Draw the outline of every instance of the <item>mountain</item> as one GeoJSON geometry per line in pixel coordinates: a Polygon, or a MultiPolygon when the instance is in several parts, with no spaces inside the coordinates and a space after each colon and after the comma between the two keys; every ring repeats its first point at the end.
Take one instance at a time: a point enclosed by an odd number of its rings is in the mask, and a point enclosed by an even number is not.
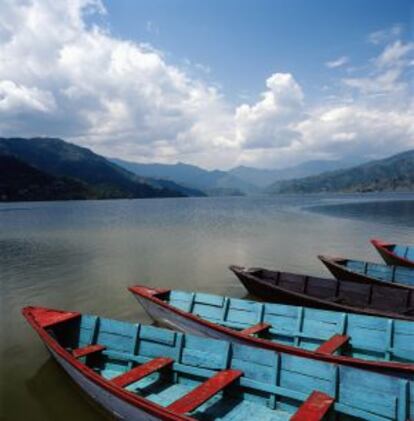
{"type": "Polygon", "coordinates": [[[30,139],[20,138],[0,138],[0,155],[7,156],[12,156],[42,172],[57,177],[65,177],[85,183],[94,194],[96,198],[133,198],[156,197],[181,197],[186,195],[176,190],[159,185],[157,186],[152,185],[146,180],[139,179],[136,175],[118,166],[88,149],[54,138],[34,138],[30,139]]]}
{"type": "Polygon", "coordinates": [[[205,170],[196,166],[182,163],[172,164],[145,164],[126,161],[118,159],[111,159],[112,162],[140,176],[167,179],[184,186],[201,190],[205,192],[209,195],[215,195],[219,191],[221,196],[226,191],[238,194],[254,193],[258,191],[257,187],[230,174],[224,171],[215,170],[211,171],[205,170]]]}
{"type": "Polygon", "coordinates": [[[0,201],[63,200],[89,199],[95,197],[93,190],[89,188],[85,184],[75,180],[63,177],[56,177],[45,173],[23,162],[12,156],[0,155],[0,201]]]}
{"type": "Polygon", "coordinates": [[[300,178],[318,174],[323,172],[341,169],[353,166],[358,162],[354,162],[337,160],[314,160],[312,161],[307,161],[298,165],[289,167],[282,169],[262,169],[244,166],[238,166],[228,171],[228,173],[246,182],[263,188],[268,186],[276,181],[288,179],[300,178]]]}
{"type": "Polygon", "coordinates": [[[266,191],[273,194],[290,193],[308,193],[331,192],[363,192],[386,191],[414,191],[414,150],[410,150],[384,159],[372,161],[364,164],[347,169],[323,173],[319,175],[296,179],[279,181],[271,185],[266,191]]]}

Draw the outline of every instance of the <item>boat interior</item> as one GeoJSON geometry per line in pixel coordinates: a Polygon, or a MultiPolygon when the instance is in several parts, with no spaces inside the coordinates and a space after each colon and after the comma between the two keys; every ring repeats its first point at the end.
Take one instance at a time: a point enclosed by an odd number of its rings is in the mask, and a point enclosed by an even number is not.
{"type": "Polygon", "coordinates": [[[414,363],[414,322],[348,313],[271,303],[263,303],[203,293],[193,293],[175,290],[168,292],[159,296],[173,306],[214,323],[239,331],[247,335],[251,335],[277,343],[293,346],[309,350],[370,360],[404,362],[414,363]]]}
{"type": "Polygon", "coordinates": [[[398,245],[393,245],[385,247],[398,256],[408,260],[413,260],[414,262],[414,247],[410,246],[398,245]]]}
{"type": "Polygon", "coordinates": [[[382,264],[347,259],[345,260],[336,262],[341,265],[342,264],[351,271],[374,278],[388,282],[400,283],[403,284],[414,285],[414,271],[412,268],[400,266],[389,266],[382,264]]]}
{"type": "Polygon", "coordinates": [[[193,336],[145,325],[134,324],[87,315],[83,315],[45,328],[47,332],[66,350],[112,384],[164,407],[176,413],[202,420],[244,420],[251,419],[274,420],[288,420],[321,419],[330,411],[336,420],[362,419],[383,421],[388,420],[406,420],[414,410],[409,404],[413,400],[414,390],[409,380],[367,372],[327,363],[221,341],[193,336]],[[307,414],[316,414],[317,418],[307,418],[307,414]]]}

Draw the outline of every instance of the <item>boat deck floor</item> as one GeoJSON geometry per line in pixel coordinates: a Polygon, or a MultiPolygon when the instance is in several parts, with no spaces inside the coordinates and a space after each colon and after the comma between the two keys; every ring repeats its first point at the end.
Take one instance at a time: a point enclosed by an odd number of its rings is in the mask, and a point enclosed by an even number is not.
{"type": "MultiPolygon", "coordinates": [[[[205,403],[191,413],[191,417],[203,421],[221,420],[226,421],[230,421],[254,419],[259,419],[262,421],[288,421],[293,414],[282,410],[273,410],[260,404],[250,401],[227,397],[221,400],[222,392],[215,395],[205,403]]],[[[171,383],[164,381],[160,381],[160,377],[158,373],[154,373],[128,386],[126,389],[164,407],[166,407],[187,394],[197,386],[197,381],[192,384],[178,383],[171,383]]],[[[107,369],[101,371],[101,375],[108,379],[116,378],[120,373],[119,371],[107,369]]]]}

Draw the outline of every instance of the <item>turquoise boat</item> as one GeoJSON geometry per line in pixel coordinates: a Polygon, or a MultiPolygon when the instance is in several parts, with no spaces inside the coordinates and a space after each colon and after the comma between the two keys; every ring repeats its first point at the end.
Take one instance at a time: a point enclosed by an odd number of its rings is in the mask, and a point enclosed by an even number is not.
{"type": "Polygon", "coordinates": [[[339,257],[330,257],[320,255],[319,258],[337,279],[357,282],[372,283],[372,282],[387,283],[399,286],[403,289],[414,289],[414,268],[399,266],[391,266],[383,264],[350,259],[339,257]]]}
{"type": "Polygon", "coordinates": [[[131,292],[153,320],[164,326],[186,332],[273,350],[309,358],[362,368],[407,375],[414,377],[414,322],[402,320],[309,308],[282,304],[258,302],[198,292],[160,289],[137,285],[129,288],[131,292]]]}
{"type": "Polygon", "coordinates": [[[409,267],[414,268],[414,246],[401,245],[392,243],[385,242],[379,239],[372,239],[371,242],[385,262],[390,265],[401,266],[405,266],[409,267]]]}
{"type": "Polygon", "coordinates": [[[56,360],[75,382],[93,399],[118,419],[135,420],[221,420],[312,421],[326,419],[339,420],[406,421],[414,416],[414,385],[412,380],[365,371],[353,368],[223,341],[193,336],[149,326],[124,322],[95,316],[38,307],[25,307],[23,314],[56,360]]]}

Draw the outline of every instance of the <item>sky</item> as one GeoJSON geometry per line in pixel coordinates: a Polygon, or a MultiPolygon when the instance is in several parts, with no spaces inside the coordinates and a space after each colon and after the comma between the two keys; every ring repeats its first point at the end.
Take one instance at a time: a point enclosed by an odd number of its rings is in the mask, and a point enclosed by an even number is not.
{"type": "Polygon", "coordinates": [[[190,163],[210,169],[226,169],[241,165],[269,168],[281,168],[314,159],[362,160],[380,158],[414,147],[414,0],[354,0],[340,1],[314,0],[128,0],[0,0],[0,136],[48,136],[59,137],[108,156],[139,162],[190,163]]]}

